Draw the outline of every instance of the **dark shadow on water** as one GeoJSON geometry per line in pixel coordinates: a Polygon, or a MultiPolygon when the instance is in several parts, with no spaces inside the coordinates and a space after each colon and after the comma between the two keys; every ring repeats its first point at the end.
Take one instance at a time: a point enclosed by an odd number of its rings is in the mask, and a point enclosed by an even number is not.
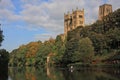
{"type": "Polygon", "coordinates": [[[74,70],[72,71],[67,69],[59,68],[50,67],[42,68],[29,67],[25,68],[9,68],[9,76],[11,79],[12,80],[120,80],[120,70],[118,69],[111,69],[113,68],[109,69],[86,69],[74,70]]]}
{"type": "Polygon", "coordinates": [[[68,70],[63,71],[64,76],[65,80],[120,80],[120,69],[114,69],[110,68],[108,69],[83,69],[75,71],[66,71],[68,70]],[[117,70],[117,74],[116,72],[117,70]]]}
{"type": "Polygon", "coordinates": [[[3,66],[5,67],[0,67],[0,80],[8,80],[8,67],[7,67],[3,66]]]}

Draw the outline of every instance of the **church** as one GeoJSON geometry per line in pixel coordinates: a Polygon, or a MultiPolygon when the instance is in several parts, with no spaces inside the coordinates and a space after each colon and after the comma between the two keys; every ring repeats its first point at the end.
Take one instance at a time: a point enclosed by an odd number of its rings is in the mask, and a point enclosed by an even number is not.
{"type": "MultiPolygon", "coordinates": [[[[75,9],[77,10],[72,10],[72,13],[69,13],[69,12],[66,14],[64,14],[64,35],[67,36],[68,31],[70,31],[80,26],[83,27],[85,27],[85,22],[84,9],[80,10],[77,8],[75,9]]],[[[100,6],[99,5],[99,9],[98,20],[102,20],[104,17],[110,13],[112,13],[112,5],[110,4],[104,4],[100,6]]]]}

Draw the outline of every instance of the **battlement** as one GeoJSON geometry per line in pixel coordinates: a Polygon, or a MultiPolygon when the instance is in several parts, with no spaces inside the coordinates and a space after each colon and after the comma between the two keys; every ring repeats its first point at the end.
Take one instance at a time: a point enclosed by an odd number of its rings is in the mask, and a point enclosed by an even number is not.
{"type": "MultiPolygon", "coordinates": [[[[64,35],[66,36],[68,32],[69,31],[70,31],[80,26],[83,27],[84,27],[85,21],[84,13],[84,9],[80,10],[81,9],[76,8],[76,10],[72,10],[71,14],[69,11],[66,15],[64,12],[64,35]]],[[[112,13],[112,5],[110,4],[104,4],[100,6],[99,7],[99,11],[98,20],[102,20],[104,17],[105,16],[109,14],[110,13],[112,13]]]]}
{"type": "Polygon", "coordinates": [[[67,32],[76,28],[79,26],[83,26],[84,28],[84,9],[80,10],[77,8],[76,8],[75,12],[73,9],[71,15],[69,12],[66,14],[64,14],[64,34],[67,35],[67,32]]]}
{"type": "Polygon", "coordinates": [[[99,14],[98,19],[101,20],[102,20],[104,16],[109,15],[107,14],[112,13],[112,5],[110,4],[104,4],[100,6],[99,7],[99,14]]]}

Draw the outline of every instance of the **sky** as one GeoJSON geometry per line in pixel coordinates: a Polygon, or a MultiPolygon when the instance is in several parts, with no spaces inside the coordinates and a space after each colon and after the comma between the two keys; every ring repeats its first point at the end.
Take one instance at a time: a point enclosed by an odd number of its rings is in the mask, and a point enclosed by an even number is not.
{"type": "Polygon", "coordinates": [[[24,44],[28,44],[30,42],[35,41],[39,41],[37,40],[43,41],[47,40],[51,37],[54,38],[58,35],[64,33],[64,13],[71,12],[72,12],[72,9],[75,10],[77,6],[79,10],[84,8],[85,14],[85,24],[90,24],[94,22],[98,19],[98,12],[99,6],[106,3],[108,4],[112,4],[113,8],[113,11],[119,8],[120,8],[120,1],[118,0],[0,0],[0,24],[1,24],[0,28],[3,30],[4,40],[2,43],[2,45],[0,48],[3,48],[10,52],[11,51],[14,49],[15,49],[24,44]]]}

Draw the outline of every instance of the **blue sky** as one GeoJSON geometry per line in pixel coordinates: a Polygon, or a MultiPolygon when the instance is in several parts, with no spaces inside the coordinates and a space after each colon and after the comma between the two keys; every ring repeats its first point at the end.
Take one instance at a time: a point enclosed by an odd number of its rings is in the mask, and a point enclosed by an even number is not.
{"type": "Polygon", "coordinates": [[[85,13],[85,24],[90,24],[97,20],[98,16],[98,11],[99,5],[106,3],[112,4],[113,6],[113,10],[115,10],[119,8],[120,6],[120,1],[118,0],[0,0],[0,18],[1,28],[3,31],[4,37],[5,35],[4,40],[2,43],[2,47],[0,48],[4,48],[8,50],[8,51],[12,51],[12,50],[17,48],[21,45],[26,44],[33,41],[37,41],[39,40],[43,41],[47,40],[51,37],[55,38],[57,36],[55,35],[62,34],[64,31],[64,22],[63,24],[64,17],[64,13],[71,12],[73,8],[75,10],[77,6],[79,9],[83,9],[84,7],[85,13]]]}

